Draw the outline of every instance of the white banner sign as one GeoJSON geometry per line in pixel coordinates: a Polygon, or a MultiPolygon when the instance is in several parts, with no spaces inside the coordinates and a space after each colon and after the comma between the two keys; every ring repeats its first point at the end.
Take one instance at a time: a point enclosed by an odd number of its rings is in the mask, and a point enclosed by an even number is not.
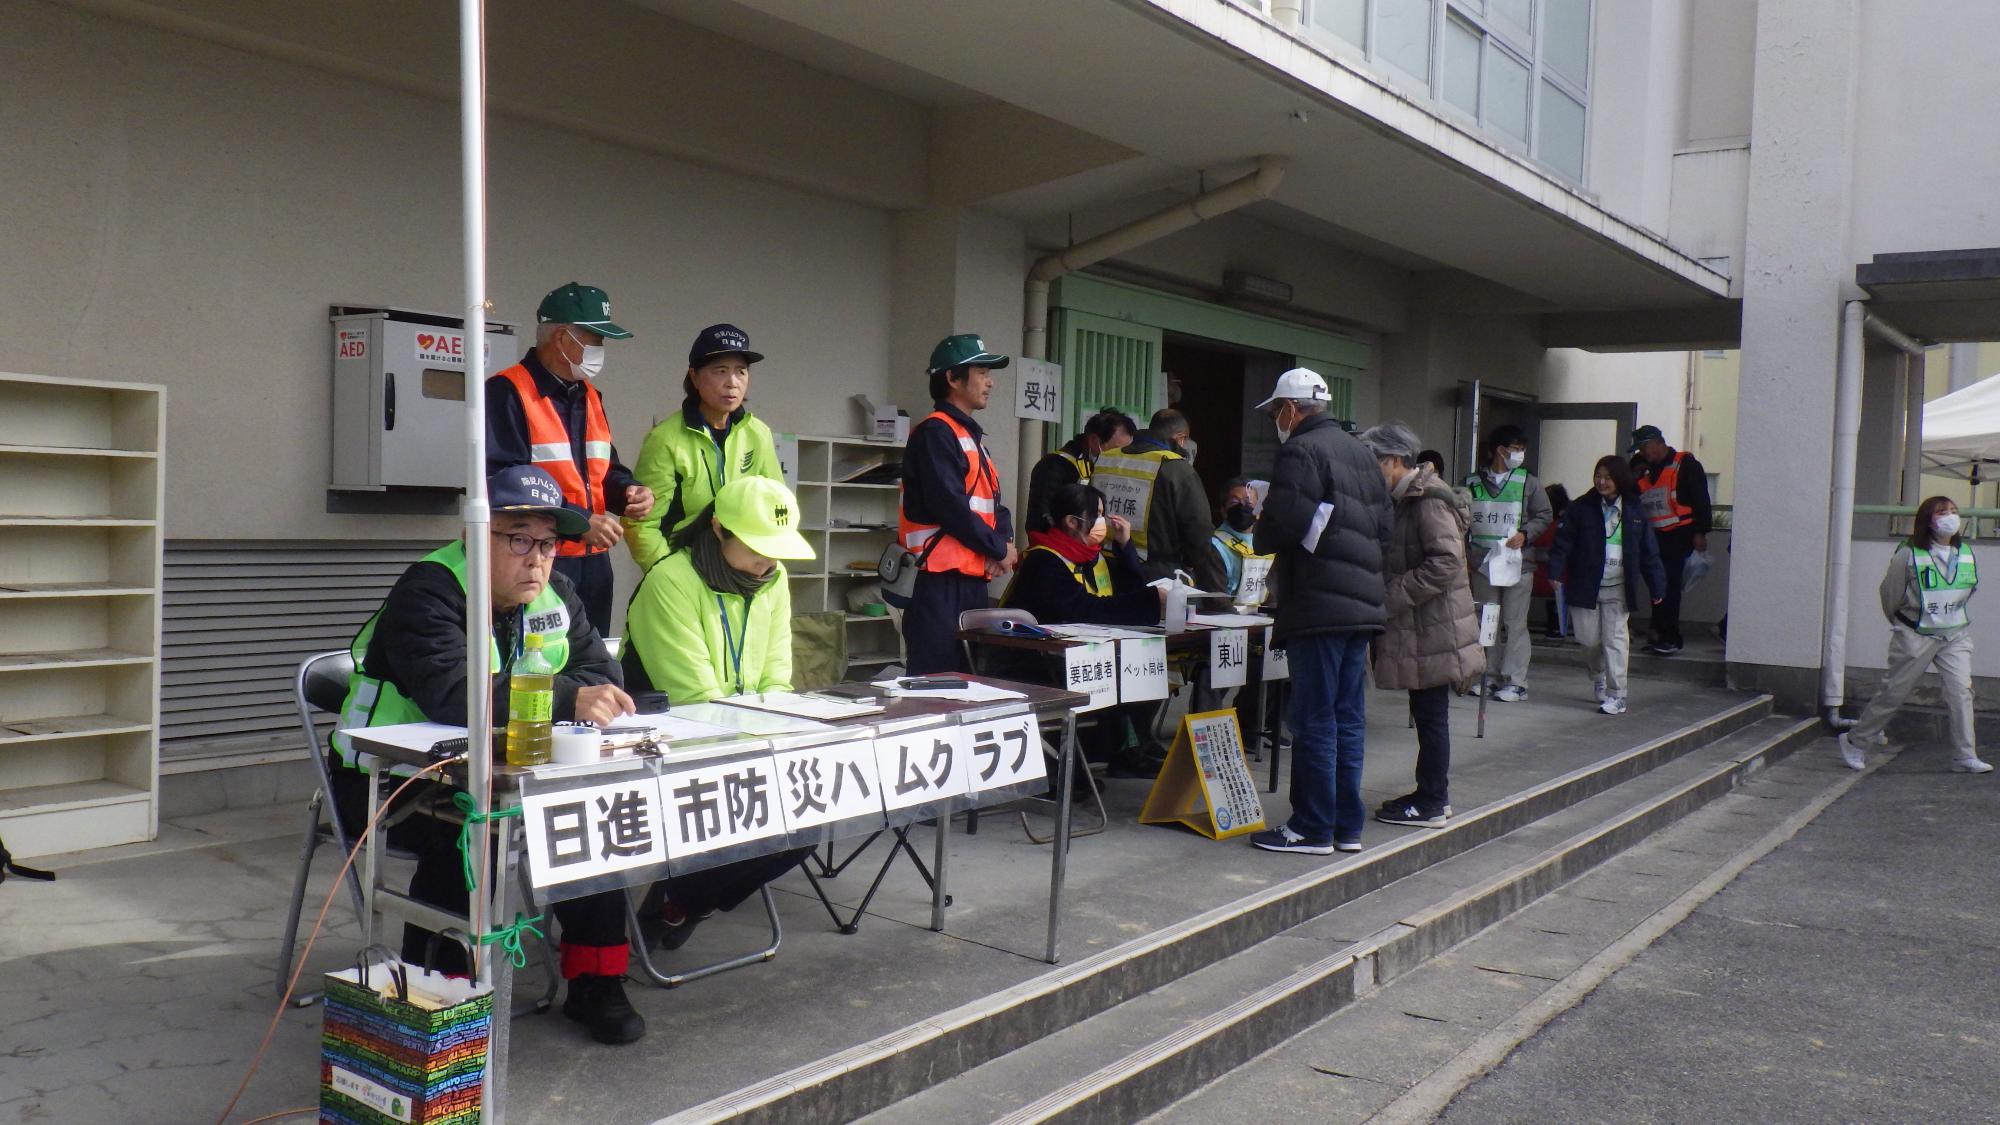
{"type": "Polygon", "coordinates": [[[533,886],[542,887],[663,863],[668,859],[665,818],[657,777],[643,775],[608,784],[524,795],[522,814],[533,886]]]}
{"type": "Polygon", "coordinates": [[[1115,642],[1105,641],[1071,646],[1064,649],[1065,673],[1065,686],[1069,691],[1088,694],[1091,700],[1078,711],[1092,711],[1118,703],[1119,681],[1115,642]]]}
{"type": "Polygon", "coordinates": [[[1210,687],[1217,688],[1242,687],[1247,683],[1248,645],[1248,631],[1239,627],[1212,630],[1209,635],[1209,663],[1210,687]]]}
{"type": "Polygon", "coordinates": [[[1033,714],[1023,714],[963,727],[969,762],[970,786],[973,791],[987,790],[1046,778],[1046,769],[1039,733],[1033,714]]]}
{"type": "Polygon", "coordinates": [[[667,809],[668,848],[672,855],[684,857],[787,832],[776,765],[773,756],[765,754],[725,764],[692,766],[661,778],[660,783],[667,809]]]}
{"type": "Polygon", "coordinates": [[[776,755],[778,783],[783,797],[784,817],[791,829],[796,830],[871,815],[879,816],[883,808],[877,761],[872,740],[864,739],[781,752],[776,755]]]}
{"type": "Polygon", "coordinates": [[[1169,687],[1165,637],[1149,637],[1119,641],[1119,696],[1125,703],[1167,699],[1169,687]]]}
{"type": "Polygon", "coordinates": [[[1270,645],[1267,639],[1264,655],[1262,680],[1267,681],[1289,679],[1289,663],[1287,650],[1270,645]]]}
{"type": "Polygon", "coordinates": [[[1062,369],[1059,364],[1019,356],[1014,361],[1016,376],[1016,393],[1015,414],[1016,418],[1056,422],[1062,421],[1061,406],[1062,369]]]}
{"type": "Polygon", "coordinates": [[[963,795],[968,792],[968,772],[964,754],[963,727],[940,727],[877,738],[875,748],[884,806],[889,811],[963,795]]]}

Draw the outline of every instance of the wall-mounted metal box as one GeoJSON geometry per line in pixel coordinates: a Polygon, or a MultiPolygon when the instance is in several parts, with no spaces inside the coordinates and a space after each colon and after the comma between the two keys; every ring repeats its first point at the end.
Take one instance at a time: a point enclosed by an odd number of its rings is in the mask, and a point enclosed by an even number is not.
{"type": "MultiPolygon", "coordinates": [[[[381,491],[400,488],[464,488],[466,464],[466,343],[462,320],[405,310],[333,305],[330,312],[333,359],[333,412],[332,489],[344,491],[381,491]]],[[[490,322],[482,372],[489,376],[519,361],[514,325],[490,322]]]]}

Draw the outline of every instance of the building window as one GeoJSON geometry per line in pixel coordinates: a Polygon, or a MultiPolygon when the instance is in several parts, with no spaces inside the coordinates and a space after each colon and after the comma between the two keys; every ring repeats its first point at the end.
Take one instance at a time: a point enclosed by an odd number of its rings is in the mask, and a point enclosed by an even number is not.
{"type": "Polygon", "coordinates": [[[1424,89],[1432,98],[1471,119],[1503,145],[1523,151],[1558,175],[1580,184],[1586,169],[1589,71],[1593,0],[1307,0],[1307,24],[1313,33],[1333,39],[1383,67],[1392,80],[1424,89]]]}

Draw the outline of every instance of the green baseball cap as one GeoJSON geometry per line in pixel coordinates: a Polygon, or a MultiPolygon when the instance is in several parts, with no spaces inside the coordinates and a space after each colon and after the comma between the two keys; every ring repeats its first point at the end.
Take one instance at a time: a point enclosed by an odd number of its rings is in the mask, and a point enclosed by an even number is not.
{"type": "Polygon", "coordinates": [[[975,334],[960,334],[946,337],[933,350],[927,372],[933,374],[952,368],[977,365],[997,369],[1006,368],[1010,362],[1010,357],[986,351],[982,338],[975,334]]]}
{"type": "Polygon", "coordinates": [[[537,311],[538,323],[568,324],[587,329],[607,339],[629,339],[633,334],[611,321],[611,302],[603,289],[571,282],[552,291],[544,297],[537,311]]]}
{"type": "Polygon", "coordinates": [[[715,499],[715,516],[724,528],[758,554],[774,559],[810,559],[815,557],[812,547],[797,530],[802,515],[798,501],[782,482],[751,475],[731,481],[718,492],[715,499]]]}

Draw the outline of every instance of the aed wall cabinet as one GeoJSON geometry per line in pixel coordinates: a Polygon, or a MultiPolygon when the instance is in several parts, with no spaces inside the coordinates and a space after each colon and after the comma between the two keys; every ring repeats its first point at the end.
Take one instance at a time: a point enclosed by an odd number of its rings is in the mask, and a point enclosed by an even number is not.
{"type": "MultiPolygon", "coordinates": [[[[330,313],[333,380],[332,489],[339,491],[384,491],[392,489],[462,489],[465,484],[466,343],[462,320],[404,310],[333,306],[330,313]]],[[[483,369],[489,377],[519,360],[514,325],[489,322],[483,369]]]]}

